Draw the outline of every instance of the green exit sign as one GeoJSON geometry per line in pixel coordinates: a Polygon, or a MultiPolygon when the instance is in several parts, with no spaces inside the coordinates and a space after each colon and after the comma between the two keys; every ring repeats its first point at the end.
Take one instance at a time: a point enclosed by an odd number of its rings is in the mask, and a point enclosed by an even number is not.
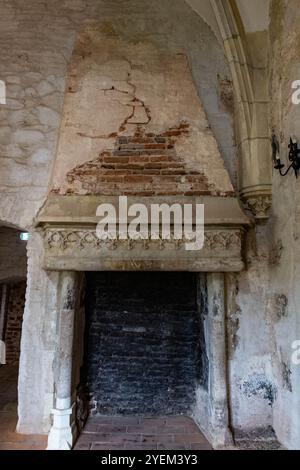
{"type": "Polygon", "coordinates": [[[24,241],[28,241],[29,239],[29,233],[27,232],[21,232],[20,237],[21,240],[24,241]]]}

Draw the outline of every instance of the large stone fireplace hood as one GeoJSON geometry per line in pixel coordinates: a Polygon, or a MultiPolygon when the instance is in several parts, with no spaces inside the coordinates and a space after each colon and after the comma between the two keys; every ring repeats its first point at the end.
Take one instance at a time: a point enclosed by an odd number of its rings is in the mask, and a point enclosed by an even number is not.
{"type": "Polygon", "coordinates": [[[49,197],[38,216],[37,223],[43,230],[45,242],[44,267],[49,270],[181,270],[215,272],[238,271],[244,268],[241,253],[244,226],[249,224],[238,203],[215,138],[210,127],[193,80],[187,57],[180,51],[169,50],[149,41],[114,34],[103,25],[92,24],[84,27],[76,43],[69,67],[61,130],[49,197]],[[174,240],[141,241],[135,240],[113,240],[105,243],[98,239],[95,232],[97,222],[96,209],[102,203],[110,203],[117,207],[119,196],[128,196],[128,204],[141,203],[148,207],[154,203],[205,204],[205,247],[199,251],[186,251],[184,243],[174,240]]]}

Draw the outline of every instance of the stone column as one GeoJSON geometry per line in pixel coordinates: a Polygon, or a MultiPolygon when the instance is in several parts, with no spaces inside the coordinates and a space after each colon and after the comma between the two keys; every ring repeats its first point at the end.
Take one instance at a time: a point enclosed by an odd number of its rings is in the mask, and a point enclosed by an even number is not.
{"type": "Polygon", "coordinates": [[[263,31],[247,33],[240,27],[239,14],[236,4],[227,0],[210,0],[220,31],[223,40],[224,50],[231,72],[235,95],[235,105],[236,139],[239,152],[239,169],[238,173],[240,197],[257,220],[263,220],[268,218],[272,202],[272,164],[270,138],[268,119],[269,102],[268,89],[264,84],[268,82],[268,54],[265,45],[268,39],[268,31],[263,31]]]}
{"type": "Polygon", "coordinates": [[[212,273],[207,275],[207,296],[208,310],[207,326],[209,333],[209,341],[207,345],[209,360],[209,382],[208,386],[210,417],[210,433],[213,439],[213,443],[214,447],[220,447],[226,445],[232,444],[232,437],[229,428],[228,403],[227,382],[227,365],[226,342],[226,331],[225,324],[226,320],[225,309],[225,285],[224,274],[220,273],[212,273]]]}
{"type": "Polygon", "coordinates": [[[70,450],[74,442],[76,430],[74,415],[74,403],[72,403],[72,364],[73,348],[74,326],[75,311],[76,291],[76,272],[66,272],[60,273],[59,317],[59,340],[58,349],[55,361],[55,407],[52,411],[53,419],[53,423],[48,438],[48,450],[70,450]]]}

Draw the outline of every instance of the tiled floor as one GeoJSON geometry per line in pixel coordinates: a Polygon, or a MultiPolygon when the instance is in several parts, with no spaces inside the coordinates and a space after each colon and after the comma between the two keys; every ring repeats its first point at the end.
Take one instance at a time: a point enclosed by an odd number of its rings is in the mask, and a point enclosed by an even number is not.
{"type": "MultiPolygon", "coordinates": [[[[75,446],[75,450],[140,450],[210,450],[211,446],[190,418],[180,416],[176,417],[143,418],[135,417],[95,417],[89,419],[75,446]]],[[[0,450],[41,450],[46,448],[47,442],[47,437],[38,435],[22,435],[15,432],[17,421],[17,387],[18,367],[0,366],[0,450]]]]}
{"type": "Polygon", "coordinates": [[[9,366],[0,366],[0,450],[38,450],[45,449],[47,444],[47,440],[46,436],[32,435],[29,436],[15,433],[17,422],[17,386],[18,368],[9,366]]]}
{"type": "Polygon", "coordinates": [[[177,417],[142,418],[136,417],[94,417],[89,419],[75,446],[75,450],[184,450],[211,450],[211,446],[196,425],[192,419],[182,416],[177,417]]]}

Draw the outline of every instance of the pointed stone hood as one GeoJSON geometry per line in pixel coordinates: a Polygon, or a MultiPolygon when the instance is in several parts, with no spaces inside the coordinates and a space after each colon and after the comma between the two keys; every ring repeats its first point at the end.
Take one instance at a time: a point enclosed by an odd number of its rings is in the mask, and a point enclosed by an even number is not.
{"type": "Polygon", "coordinates": [[[93,24],[85,26],[77,41],[68,70],[68,77],[61,129],[50,194],[38,217],[37,224],[45,229],[45,268],[50,269],[172,269],[217,271],[240,270],[244,266],[241,257],[242,229],[249,222],[240,208],[213,134],[211,130],[193,81],[187,58],[184,54],[170,53],[147,41],[135,41],[116,35],[102,26],[93,24]],[[123,243],[99,247],[99,241],[94,237],[97,207],[101,201],[116,203],[117,196],[128,196],[132,202],[143,202],[148,206],[153,202],[206,203],[206,246],[197,256],[182,252],[174,252],[173,243],[147,246],[137,242],[126,248],[123,243]],[[217,262],[211,262],[213,252],[217,262]],[[80,247],[80,254],[76,253],[76,247],[80,247]]]}

